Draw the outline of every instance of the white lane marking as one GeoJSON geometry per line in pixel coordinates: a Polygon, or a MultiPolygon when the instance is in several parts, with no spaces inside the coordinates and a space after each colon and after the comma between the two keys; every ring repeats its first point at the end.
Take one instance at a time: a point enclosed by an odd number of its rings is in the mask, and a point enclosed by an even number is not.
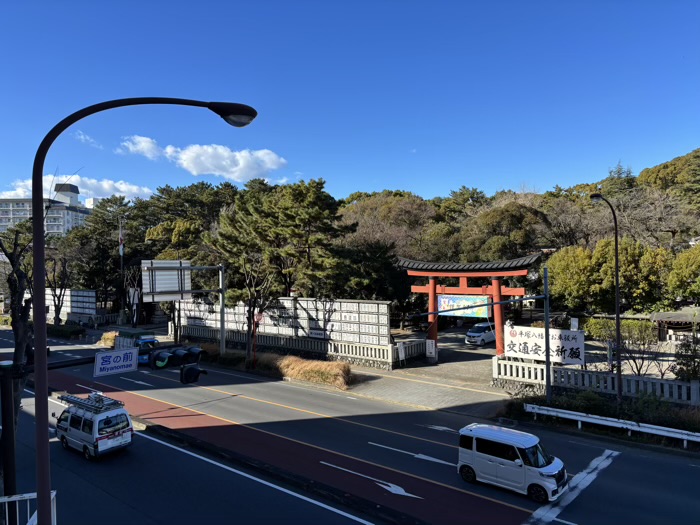
{"type": "Polygon", "coordinates": [[[100,391],[80,384],[76,384],[76,386],[95,392],[100,392],[100,391]]]}
{"type": "Polygon", "coordinates": [[[554,522],[555,521],[562,523],[566,525],[577,525],[575,523],[558,518],[555,518],[554,522]]]}
{"type": "Polygon", "coordinates": [[[557,519],[557,517],[586,487],[592,483],[600,472],[609,466],[614,458],[621,453],[610,450],[606,450],[602,455],[592,460],[585,470],[575,475],[569,483],[569,490],[564,493],[561,498],[553,503],[543,506],[536,510],[532,515],[525,523],[527,525],[549,523],[557,519]]]}
{"type": "Polygon", "coordinates": [[[689,466],[693,467],[700,468],[700,465],[694,464],[689,464],[689,466]]]}
{"type": "MultiPolygon", "coordinates": [[[[574,440],[569,440],[568,442],[572,443],[577,445],[590,447],[592,448],[596,448],[604,450],[610,450],[603,446],[592,444],[582,442],[574,440]]],[[[619,451],[614,451],[612,452],[616,452],[620,453],[619,451]]]]}
{"type": "Polygon", "coordinates": [[[155,386],[148,383],[141,381],[128,378],[121,376],[119,376],[120,378],[121,379],[132,382],[138,384],[146,386],[155,386]]]}
{"type": "Polygon", "coordinates": [[[442,426],[434,425],[417,425],[419,426],[423,426],[430,429],[445,432],[456,434],[460,433],[458,432],[460,431],[451,428],[442,426]]]}
{"type": "Polygon", "coordinates": [[[455,467],[457,466],[457,464],[438,459],[433,457],[418,453],[418,454],[411,452],[402,450],[384,445],[379,444],[371,442],[368,442],[368,444],[386,449],[405,454],[412,456],[417,459],[420,459],[455,467]]]}
{"type": "Polygon", "coordinates": [[[422,497],[411,494],[407,492],[401,487],[395,484],[385,481],[381,480],[343,468],[339,466],[335,465],[323,461],[319,462],[324,465],[344,471],[354,475],[368,479],[375,482],[376,484],[392,493],[397,495],[415,498],[419,499],[423,499],[422,497]]]}
{"type": "Polygon", "coordinates": [[[213,465],[248,479],[302,500],[332,512],[348,518],[356,522],[368,525],[374,525],[374,524],[320,502],[274,484],[246,473],[186,450],[180,448],[150,436],[138,432],[134,435],[153,441],[177,451],[213,465]]]}

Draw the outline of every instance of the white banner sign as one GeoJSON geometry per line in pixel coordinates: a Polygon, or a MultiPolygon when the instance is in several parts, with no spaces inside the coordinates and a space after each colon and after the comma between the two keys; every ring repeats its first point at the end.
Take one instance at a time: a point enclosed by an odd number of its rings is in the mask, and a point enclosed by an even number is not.
{"type": "MultiPolygon", "coordinates": [[[[510,357],[525,358],[540,361],[546,361],[544,328],[539,328],[516,326],[504,329],[505,354],[510,357]]],[[[549,337],[550,359],[551,363],[577,364],[581,365],[585,363],[584,338],[584,331],[565,330],[549,328],[549,337]]]]}
{"type": "Polygon", "coordinates": [[[431,339],[426,339],[426,357],[434,358],[437,357],[437,348],[436,341],[431,339]]]}
{"type": "Polygon", "coordinates": [[[138,347],[99,352],[95,353],[94,372],[94,377],[120,373],[124,373],[137,370],[138,364],[138,347]]]}
{"type": "Polygon", "coordinates": [[[398,354],[399,360],[405,360],[405,343],[403,342],[398,342],[397,344],[398,354]]]}

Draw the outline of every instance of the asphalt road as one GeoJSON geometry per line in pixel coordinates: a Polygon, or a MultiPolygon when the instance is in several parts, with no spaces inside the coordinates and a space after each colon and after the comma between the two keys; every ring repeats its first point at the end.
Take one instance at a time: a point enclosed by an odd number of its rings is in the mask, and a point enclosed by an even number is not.
{"type": "MultiPolygon", "coordinates": [[[[252,457],[273,469],[282,469],[317,484],[330,486],[355,498],[430,523],[622,523],[691,523],[700,512],[695,480],[700,472],[700,457],[632,447],[617,441],[595,439],[583,434],[563,434],[536,427],[522,427],[540,435],[549,451],[565,460],[572,489],[557,503],[539,508],[525,497],[485,485],[466,486],[456,473],[456,431],[474,419],[446,412],[417,410],[353,396],[336,391],[265,379],[249,374],[211,369],[196,386],[180,384],[174,371],[144,371],[93,379],[91,366],[51,372],[50,385],[80,393],[98,389],[125,400],[131,413],[157,423],[173,425],[194,438],[210,441],[232,453],[252,457]]],[[[56,349],[51,359],[60,359],[62,354],[83,355],[95,350],[56,349]]]]}
{"type": "MultiPolygon", "coordinates": [[[[215,461],[195,452],[180,448],[137,432],[130,448],[88,463],[79,452],[63,450],[56,438],[51,441],[51,458],[52,488],[57,490],[57,518],[59,524],[84,525],[120,525],[127,523],[146,525],[188,525],[202,523],[289,523],[289,516],[302,516],[314,523],[346,524],[371,522],[269,480],[259,472],[215,461]]],[[[23,493],[35,491],[33,401],[29,394],[24,398],[18,431],[18,490],[23,493]]],[[[49,409],[59,412],[63,407],[52,399],[49,409]]]]}

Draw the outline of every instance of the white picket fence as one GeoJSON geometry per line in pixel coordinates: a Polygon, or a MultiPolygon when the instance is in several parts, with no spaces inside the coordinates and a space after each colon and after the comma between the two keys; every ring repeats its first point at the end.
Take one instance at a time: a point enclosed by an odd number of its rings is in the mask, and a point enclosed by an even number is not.
{"type": "MultiPolygon", "coordinates": [[[[257,333],[256,338],[258,347],[269,347],[302,352],[317,353],[329,359],[345,361],[353,363],[359,363],[384,369],[391,369],[399,364],[398,348],[396,344],[382,345],[371,345],[333,341],[329,340],[257,333]]],[[[200,326],[182,325],[182,335],[203,339],[218,341],[220,336],[220,330],[215,328],[200,326]]],[[[406,360],[425,356],[425,340],[404,342],[404,351],[406,360]]],[[[226,342],[233,344],[245,344],[247,335],[245,331],[231,330],[226,330],[226,342]]]]}
{"type": "MultiPolygon", "coordinates": [[[[661,400],[700,407],[700,381],[687,382],[676,380],[662,379],[639,376],[622,375],[622,388],[623,396],[636,397],[643,393],[653,394],[661,400]]],[[[553,366],[551,370],[551,386],[558,387],[591,390],[604,393],[613,394],[617,393],[616,374],[605,372],[581,370],[567,367],[553,366]]],[[[492,371],[493,379],[540,385],[545,385],[545,365],[538,363],[513,361],[507,358],[499,358],[495,355],[492,359],[492,371]]]]}

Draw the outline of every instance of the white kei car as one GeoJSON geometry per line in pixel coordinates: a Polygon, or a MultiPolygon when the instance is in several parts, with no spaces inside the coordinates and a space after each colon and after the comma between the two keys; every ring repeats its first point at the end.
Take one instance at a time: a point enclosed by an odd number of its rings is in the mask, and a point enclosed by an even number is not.
{"type": "Polygon", "coordinates": [[[476,324],[469,329],[465,337],[465,343],[471,345],[476,345],[483,346],[488,343],[495,341],[495,334],[494,327],[489,321],[476,324]]]}

